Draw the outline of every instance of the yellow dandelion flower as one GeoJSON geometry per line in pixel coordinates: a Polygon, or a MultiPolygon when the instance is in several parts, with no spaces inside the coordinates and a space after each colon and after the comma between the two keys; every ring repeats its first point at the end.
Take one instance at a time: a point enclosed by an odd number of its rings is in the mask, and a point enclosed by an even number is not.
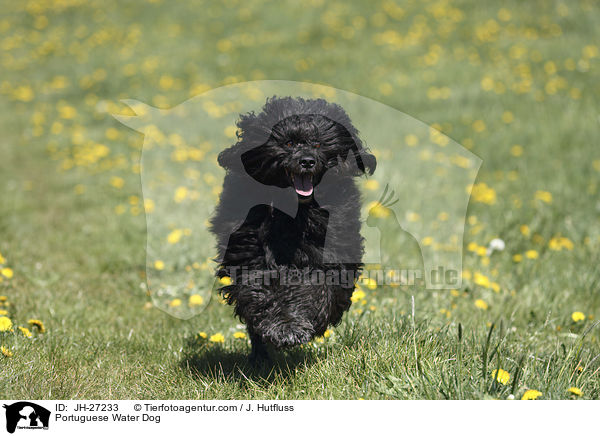
{"type": "Polygon", "coordinates": [[[328,329],[324,332],[323,336],[326,338],[328,338],[332,335],[333,331],[334,330],[328,329]]]}
{"type": "Polygon", "coordinates": [[[568,392],[577,396],[582,396],[583,394],[582,390],[576,387],[570,387],[568,390],[568,392]]]}
{"type": "Polygon", "coordinates": [[[160,77],[159,81],[159,85],[163,90],[167,90],[171,88],[172,87],[174,83],[174,79],[170,76],[166,75],[160,77]]]}
{"type": "Polygon", "coordinates": [[[413,134],[409,134],[405,136],[404,140],[407,146],[412,147],[416,146],[419,142],[419,138],[415,135],[413,134]]]}
{"type": "Polygon", "coordinates": [[[527,237],[531,234],[530,229],[528,225],[521,225],[520,227],[520,231],[522,235],[527,237]]]}
{"type": "Polygon", "coordinates": [[[522,146],[517,144],[516,144],[512,146],[510,150],[511,155],[515,157],[518,157],[522,155],[524,150],[522,146]]]}
{"type": "Polygon", "coordinates": [[[8,311],[3,309],[0,309],[0,316],[4,316],[8,315],[8,311]]]}
{"type": "Polygon", "coordinates": [[[198,306],[203,304],[203,300],[204,301],[202,296],[197,294],[194,294],[190,296],[188,300],[188,304],[191,306],[198,306]]]}
{"type": "Polygon", "coordinates": [[[582,50],[583,56],[586,58],[593,58],[598,56],[599,52],[599,50],[597,46],[593,45],[586,45],[582,50]]]}
{"type": "Polygon", "coordinates": [[[117,189],[119,189],[123,188],[124,184],[124,179],[120,177],[114,176],[110,179],[110,185],[117,189]]]}
{"type": "Polygon", "coordinates": [[[14,274],[12,269],[7,267],[3,268],[0,271],[1,274],[8,279],[12,278],[14,274]]]}
{"type": "Polygon", "coordinates": [[[368,212],[370,217],[381,218],[386,218],[390,216],[391,214],[391,210],[380,203],[378,202],[372,202],[369,206],[369,212],[368,212]]]}
{"type": "Polygon", "coordinates": [[[18,327],[22,334],[26,337],[30,338],[32,337],[32,333],[31,332],[28,328],[24,327],[18,327]]]}
{"type": "Polygon", "coordinates": [[[228,286],[232,284],[232,280],[230,277],[226,276],[219,278],[220,285],[228,286]]]}
{"type": "Polygon", "coordinates": [[[6,357],[12,357],[13,355],[13,353],[7,348],[3,346],[0,347],[0,352],[6,357]]]}
{"type": "Polygon", "coordinates": [[[486,126],[484,121],[480,120],[476,120],[472,125],[473,130],[479,133],[480,133],[486,130],[486,126]]]}
{"type": "Polygon", "coordinates": [[[487,310],[489,306],[488,305],[485,301],[481,299],[477,299],[474,303],[476,307],[483,310],[487,310]]]}
{"type": "Polygon", "coordinates": [[[234,126],[229,126],[224,129],[224,131],[225,135],[229,138],[236,138],[237,134],[237,128],[234,126]]]}
{"type": "Polygon", "coordinates": [[[221,333],[217,333],[212,335],[211,335],[209,339],[210,342],[219,343],[224,343],[225,339],[223,335],[221,333]]]}
{"type": "Polygon", "coordinates": [[[379,90],[383,95],[391,95],[393,91],[393,89],[392,85],[386,82],[381,84],[380,83],[379,90]]]}
{"type": "Polygon", "coordinates": [[[352,293],[351,300],[352,302],[356,302],[362,300],[366,295],[364,291],[362,289],[358,288],[352,293]]]}
{"type": "Polygon", "coordinates": [[[29,101],[33,100],[35,94],[30,86],[19,86],[14,92],[14,97],[18,100],[25,102],[29,102],[29,101]]]}
{"type": "Polygon", "coordinates": [[[560,251],[563,249],[569,250],[569,251],[573,250],[574,246],[573,242],[569,239],[565,237],[558,236],[550,239],[548,245],[551,250],[556,251],[560,251]]]}
{"type": "Polygon", "coordinates": [[[156,260],[154,263],[154,268],[159,271],[164,269],[165,268],[165,264],[164,261],[160,260],[156,260]]]}
{"type": "Polygon", "coordinates": [[[169,233],[167,237],[167,242],[170,244],[174,244],[178,243],[181,239],[183,235],[183,231],[180,229],[176,229],[169,233]]]}
{"type": "Polygon", "coordinates": [[[474,275],[473,282],[474,280],[475,284],[479,285],[483,287],[490,287],[490,279],[486,276],[478,272],[475,272],[474,275]]]}
{"type": "Polygon", "coordinates": [[[377,282],[375,279],[371,278],[367,278],[364,282],[365,286],[367,286],[367,288],[371,290],[375,290],[377,287],[377,282]]]}
{"type": "Polygon", "coordinates": [[[146,213],[151,213],[154,211],[155,207],[155,202],[151,199],[145,199],[144,202],[144,209],[146,213]]]}
{"type": "Polygon", "coordinates": [[[0,332],[10,331],[12,328],[13,324],[11,320],[8,317],[4,316],[0,316],[0,332]]]}
{"type": "Polygon", "coordinates": [[[467,193],[470,193],[473,201],[491,205],[496,202],[496,194],[495,190],[484,183],[481,183],[470,186],[467,186],[467,193]]]}
{"type": "Polygon", "coordinates": [[[408,212],[406,215],[406,219],[410,222],[416,222],[420,220],[420,215],[414,212],[408,212]]]}
{"type": "Polygon", "coordinates": [[[560,239],[560,243],[562,247],[570,251],[572,251],[574,247],[574,245],[572,241],[565,237],[563,237],[560,239]]]}
{"type": "Polygon", "coordinates": [[[118,130],[114,128],[108,128],[105,132],[105,134],[106,138],[112,140],[116,140],[120,135],[118,130]]]}
{"type": "Polygon", "coordinates": [[[501,118],[503,122],[507,124],[511,123],[514,119],[514,115],[512,112],[508,111],[504,111],[501,118]]]}
{"type": "Polygon", "coordinates": [[[45,327],[42,321],[38,319],[29,319],[28,322],[32,327],[36,327],[40,333],[45,333],[46,331],[45,327]]]}
{"type": "Polygon", "coordinates": [[[510,379],[510,374],[506,371],[502,369],[497,369],[499,370],[494,370],[492,373],[492,377],[499,383],[506,385],[510,379]]]}
{"type": "Polygon", "coordinates": [[[77,110],[74,107],[66,105],[66,106],[61,107],[58,109],[60,114],[61,118],[66,119],[71,119],[75,118],[77,114],[77,110]]]}
{"type": "Polygon", "coordinates": [[[421,242],[423,245],[424,246],[429,246],[433,244],[434,240],[432,237],[428,236],[425,236],[421,241],[421,242]]]}
{"type": "Polygon", "coordinates": [[[174,298],[169,304],[170,307],[177,307],[181,306],[182,302],[182,300],[178,298],[174,298]]]}
{"type": "Polygon", "coordinates": [[[534,197],[537,201],[538,200],[542,201],[546,203],[551,203],[552,201],[552,195],[550,192],[546,191],[539,190],[535,192],[534,197]]]}
{"type": "Polygon", "coordinates": [[[494,87],[494,80],[492,77],[486,76],[484,77],[483,77],[480,84],[482,89],[486,91],[491,91],[494,87]]]}
{"type": "Polygon", "coordinates": [[[181,186],[176,189],[174,196],[174,201],[177,203],[181,203],[188,195],[188,190],[185,186],[181,186]]]}
{"type": "Polygon", "coordinates": [[[529,259],[536,259],[539,257],[539,253],[535,250],[529,250],[525,252],[525,257],[527,257],[529,259]]]}
{"type": "Polygon", "coordinates": [[[234,338],[239,339],[245,339],[247,337],[246,334],[246,333],[240,331],[236,331],[233,335],[234,338]]]}
{"type": "Polygon", "coordinates": [[[525,392],[522,397],[521,400],[535,400],[539,397],[543,395],[542,394],[540,391],[531,389],[525,392]]]}
{"type": "Polygon", "coordinates": [[[372,191],[379,189],[379,183],[378,181],[373,179],[369,179],[364,183],[365,189],[372,191]]]}
{"type": "Polygon", "coordinates": [[[585,314],[579,311],[576,311],[572,313],[571,317],[574,322],[584,321],[585,319],[585,314]]]}
{"type": "Polygon", "coordinates": [[[208,336],[206,332],[202,331],[198,333],[198,336],[203,339],[206,339],[208,336]]]}

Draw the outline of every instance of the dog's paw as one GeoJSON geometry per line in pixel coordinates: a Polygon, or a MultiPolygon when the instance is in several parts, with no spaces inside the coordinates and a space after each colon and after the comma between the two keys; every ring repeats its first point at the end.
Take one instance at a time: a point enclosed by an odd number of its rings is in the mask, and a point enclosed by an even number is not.
{"type": "Polygon", "coordinates": [[[277,349],[294,346],[309,342],[315,334],[313,326],[307,320],[287,320],[276,322],[268,326],[263,335],[263,340],[274,345],[277,349]]]}
{"type": "Polygon", "coordinates": [[[248,357],[248,361],[250,365],[256,369],[272,366],[272,361],[268,353],[264,350],[253,350],[248,357]]]}

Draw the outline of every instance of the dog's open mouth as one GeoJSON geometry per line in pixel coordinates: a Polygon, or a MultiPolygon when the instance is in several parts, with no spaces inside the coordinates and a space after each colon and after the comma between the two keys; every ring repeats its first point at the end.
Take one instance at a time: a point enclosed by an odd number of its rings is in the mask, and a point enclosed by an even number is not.
{"type": "Polygon", "coordinates": [[[293,174],[292,179],[295,190],[298,195],[305,197],[312,195],[314,187],[312,180],[312,176],[309,174],[303,173],[305,174],[293,174]]]}

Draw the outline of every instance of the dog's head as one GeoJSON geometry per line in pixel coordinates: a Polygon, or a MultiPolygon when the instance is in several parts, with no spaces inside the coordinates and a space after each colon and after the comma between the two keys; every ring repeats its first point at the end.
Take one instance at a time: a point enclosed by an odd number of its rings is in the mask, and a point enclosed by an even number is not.
{"type": "Polygon", "coordinates": [[[309,200],[326,172],[335,168],[340,177],[351,177],[374,172],[376,165],[376,158],[366,150],[347,114],[339,105],[329,103],[322,99],[282,98],[274,97],[268,100],[260,114],[249,113],[241,116],[238,124],[238,143],[220,153],[218,159],[220,166],[232,171],[245,171],[256,180],[264,184],[277,186],[282,188],[293,187],[301,201],[309,200]],[[351,153],[355,159],[356,165],[347,164],[351,153]]]}

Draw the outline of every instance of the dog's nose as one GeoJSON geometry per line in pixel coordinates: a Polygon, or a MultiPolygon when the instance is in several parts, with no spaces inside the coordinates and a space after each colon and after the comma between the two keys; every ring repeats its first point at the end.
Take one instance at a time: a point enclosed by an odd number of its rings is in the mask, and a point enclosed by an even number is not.
{"type": "Polygon", "coordinates": [[[300,164],[303,169],[310,169],[314,167],[316,163],[315,159],[313,157],[307,156],[305,156],[300,159],[300,164]]]}

